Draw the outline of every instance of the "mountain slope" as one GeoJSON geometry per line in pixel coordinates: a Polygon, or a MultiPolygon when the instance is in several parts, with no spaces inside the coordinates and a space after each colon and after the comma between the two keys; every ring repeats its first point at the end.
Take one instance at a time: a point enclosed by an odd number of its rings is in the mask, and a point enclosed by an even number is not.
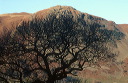
{"type": "Polygon", "coordinates": [[[32,14],[26,13],[14,13],[10,14],[1,14],[0,17],[0,36],[2,36],[2,35],[7,33],[7,32],[12,30],[16,28],[15,27],[19,25],[22,21],[26,21],[30,19],[31,15],[32,14]]]}
{"type": "MultiPolygon", "coordinates": [[[[112,21],[107,21],[106,19],[99,17],[87,14],[88,13],[83,13],[71,7],[67,6],[56,6],[43,10],[39,11],[33,14],[25,13],[20,13],[6,14],[0,15],[0,36],[7,35],[5,34],[11,31],[15,30],[16,26],[20,25],[24,21],[29,21],[34,19],[32,18],[36,18],[38,20],[48,20],[52,21],[52,19],[57,19],[62,17],[66,19],[71,18],[76,22],[80,22],[81,23],[90,25],[94,23],[98,23],[104,27],[105,28],[112,30],[118,30],[126,35],[125,38],[119,41],[117,41],[117,49],[114,50],[120,51],[119,52],[119,56],[117,58],[118,61],[122,61],[127,62],[126,58],[128,57],[128,51],[127,53],[128,45],[128,25],[124,24],[123,25],[119,25],[112,21]]],[[[123,76],[124,72],[124,69],[121,64],[118,64],[114,62],[110,62],[106,63],[103,62],[100,66],[100,68],[89,68],[86,70],[85,71],[87,72],[85,76],[84,72],[85,73],[83,70],[81,76],[84,75],[84,76],[90,78],[88,77],[97,78],[105,78],[111,76],[114,78],[118,78],[119,79],[123,76]],[[93,74],[90,74],[91,73],[93,74]]],[[[124,63],[123,65],[125,65],[124,63]]]]}

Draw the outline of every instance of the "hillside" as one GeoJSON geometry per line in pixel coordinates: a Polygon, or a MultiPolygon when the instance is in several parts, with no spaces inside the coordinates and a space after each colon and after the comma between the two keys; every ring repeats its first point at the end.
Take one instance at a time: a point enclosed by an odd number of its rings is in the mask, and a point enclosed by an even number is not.
{"type": "Polygon", "coordinates": [[[0,36],[2,36],[2,35],[7,33],[7,32],[12,30],[16,28],[15,27],[19,25],[22,21],[26,21],[30,19],[31,15],[32,14],[26,13],[12,13],[8,14],[1,14],[0,17],[0,36]]]}
{"type": "Polygon", "coordinates": [[[46,20],[50,22],[52,22],[53,19],[64,18],[69,19],[67,18],[71,18],[74,21],[80,23],[82,23],[82,25],[90,25],[94,23],[98,23],[99,24],[105,28],[109,30],[117,30],[125,34],[125,38],[120,39],[122,40],[117,41],[117,48],[116,48],[112,51],[116,51],[119,55],[116,57],[117,61],[118,62],[98,62],[101,64],[97,66],[99,67],[94,68],[90,67],[86,69],[79,73],[80,77],[85,78],[92,80],[93,78],[94,82],[94,83],[97,81],[107,81],[103,83],[106,83],[111,82],[116,83],[115,79],[121,82],[126,83],[128,82],[128,80],[124,79],[128,76],[127,72],[126,74],[128,68],[126,64],[127,63],[128,63],[127,57],[128,59],[128,50],[127,52],[128,46],[128,24],[116,24],[115,22],[106,20],[106,19],[99,17],[91,15],[90,14],[81,12],[69,6],[57,6],[53,7],[39,11],[33,14],[25,13],[20,13],[4,14],[0,15],[0,37],[1,37],[7,34],[7,33],[12,31],[15,30],[16,26],[17,26],[21,25],[23,21],[30,21],[34,19],[32,18],[36,18],[37,20],[41,20],[45,21],[46,20]],[[108,78],[108,82],[107,80],[108,78]],[[124,63],[121,63],[122,62],[124,63]]]}
{"type": "MultiPolygon", "coordinates": [[[[62,15],[67,16],[69,15],[67,14],[72,14],[73,16],[73,18],[74,20],[79,18],[80,19],[84,19],[88,25],[89,24],[90,24],[94,22],[100,23],[102,25],[106,25],[104,26],[108,29],[118,29],[126,35],[125,40],[122,40],[122,44],[120,41],[119,46],[119,50],[121,50],[121,54],[119,55],[127,56],[126,54],[127,50],[126,51],[127,45],[126,47],[128,39],[127,35],[128,31],[128,29],[127,31],[128,25],[126,24],[119,24],[119,25],[112,21],[109,21],[103,18],[88,14],[89,13],[82,13],[79,11],[71,7],[67,6],[56,6],[54,7],[53,7],[39,11],[33,14],[25,13],[26,12],[19,13],[1,14],[0,17],[0,36],[2,36],[2,35],[7,33],[5,32],[12,31],[14,29],[15,29],[16,26],[20,25],[23,21],[27,21],[32,20],[33,17],[35,17],[39,19],[43,19],[50,18],[48,17],[52,14],[56,14],[56,18],[57,18],[62,15]],[[125,50],[126,52],[124,52],[125,50]],[[123,49],[124,48],[126,49],[123,49]]],[[[67,18],[69,17],[64,17],[67,18]]]]}

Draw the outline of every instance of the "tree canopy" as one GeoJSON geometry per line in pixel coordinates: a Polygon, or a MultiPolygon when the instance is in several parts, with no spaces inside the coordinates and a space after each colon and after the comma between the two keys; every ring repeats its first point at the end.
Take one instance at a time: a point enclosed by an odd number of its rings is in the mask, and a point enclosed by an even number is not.
{"type": "Polygon", "coordinates": [[[39,80],[43,82],[52,83],[53,83],[57,80],[60,80],[67,77],[69,74],[73,75],[77,75],[76,71],[81,71],[86,67],[85,63],[91,64],[95,64],[97,61],[102,60],[108,60],[113,59],[116,55],[110,49],[108,44],[114,42],[115,44],[115,40],[119,39],[123,36],[117,35],[114,34],[119,34],[123,35],[117,30],[108,30],[104,28],[104,26],[94,22],[90,24],[86,23],[87,22],[82,19],[78,20],[73,20],[71,16],[67,18],[61,17],[57,18],[53,15],[54,16],[49,16],[49,18],[43,20],[35,18],[28,22],[24,22],[19,26],[16,29],[16,30],[11,33],[4,38],[7,40],[1,41],[1,45],[0,49],[4,49],[2,50],[1,51],[1,57],[2,57],[0,61],[1,62],[0,67],[1,65],[0,74],[0,79],[8,81],[9,80],[16,80],[22,83],[29,81],[35,81],[39,80]]]}

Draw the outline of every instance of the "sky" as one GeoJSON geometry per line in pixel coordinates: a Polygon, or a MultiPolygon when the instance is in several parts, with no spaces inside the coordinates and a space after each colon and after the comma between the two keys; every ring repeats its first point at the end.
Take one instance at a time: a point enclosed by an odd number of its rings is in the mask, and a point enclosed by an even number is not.
{"type": "Polygon", "coordinates": [[[108,20],[116,22],[118,24],[128,24],[128,0],[0,0],[0,14],[11,13],[18,13],[23,12],[34,13],[40,10],[46,9],[50,7],[52,7],[58,5],[67,6],[71,6],[80,11],[83,12],[97,16],[104,18],[108,20]]]}

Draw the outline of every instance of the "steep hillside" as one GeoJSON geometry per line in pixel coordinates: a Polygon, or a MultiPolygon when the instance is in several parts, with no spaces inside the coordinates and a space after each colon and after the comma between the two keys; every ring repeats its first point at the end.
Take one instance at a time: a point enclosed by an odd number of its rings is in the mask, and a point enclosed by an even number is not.
{"type": "MultiPolygon", "coordinates": [[[[79,23],[81,23],[83,25],[90,25],[94,23],[96,23],[109,30],[115,30],[119,32],[123,32],[125,34],[125,38],[120,39],[122,40],[117,41],[117,48],[116,48],[112,51],[115,51],[120,55],[116,57],[118,62],[110,62],[104,63],[106,62],[100,62],[100,65],[97,65],[95,68],[89,67],[83,71],[78,74],[82,77],[83,76],[85,78],[100,79],[100,81],[104,79],[112,79],[112,78],[116,79],[120,80],[125,74],[127,77],[127,74],[123,72],[126,72],[127,67],[124,68],[124,66],[128,66],[125,64],[128,62],[127,57],[128,59],[128,50],[127,52],[128,46],[128,25],[126,24],[119,24],[119,25],[112,21],[109,21],[103,18],[95,16],[85,13],[79,11],[69,6],[56,6],[54,7],[53,7],[39,11],[33,14],[26,13],[22,13],[4,14],[0,15],[0,37],[1,37],[11,31],[15,30],[16,26],[19,26],[24,21],[29,21],[34,19],[35,20],[34,18],[36,18],[36,20],[40,20],[52,22],[52,20],[56,19],[65,18],[67,21],[70,17],[74,22],[79,23]],[[123,64],[119,63],[121,62],[125,62],[123,64]],[[109,78],[110,76],[111,78],[109,78]]],[[[128,82],[123,82],[126,83],[128,82]]]]}
{"type": "Polygon", "coordinates": [[[71,17],[71,14],[73,19],[75,19],[73,20],[80,19],[76,21],[81,21],[79,20],[84,19],[84,21],[88,24],[90,24],[94,22],[100,23],[101,25],[105,25],[105,27],[109,29],[113,29],[118,28],[118,24],[117,26],[114,22],[110,21],[107,21],[107,20],[100,17],[95,16],[85,13],[83,13],[69,6],[56,6],[54,7],[53,7],[39,11],[33,14],[25,13],[26,12],[20,13],[5,14],[1,14],[0,17],[0,29],[1,35],[4,31],[8,30],[8,31],[14,28],[20,24],[20,23],[24,21],[28,21],[32,19],[34,18],[32,17],[36,17],[38,19],[46,19],[50,18],[51,15],[56,15],[56,18],[58,18],[62,16],[65,16],[63,17],[68,18],[69,14],[71,17]]]}
{"type": "Polygon", "coordinates": [[[123,60],[128,57],[128,50],[127,52],[128,46],[128,24],[119,24],[119,27],[117,27],[119,30],[125,34],[125,38],[120,41],[120,43],[118,40],[118,48],[116,48],[120,51],[119,52],[120,57],[119,55],[118,60],[123,60]]]}
{"type": "Polygon", "coordinates": [[[10,31],[14,30],[16,26],[17,26],[23,21],[28,21],[30,19],[31,15],[32,14],[26,13],[13,13],[11,14],[1,14],[0,17],[0,36],[4,35],[5,34],[9,31],[10,31]]]}
{"type": "Polygon", "coordinates": [[[119,24],[120,28],[119,29],[126,34],[127,32],[128,34],[128,24],[119,24]]]}

